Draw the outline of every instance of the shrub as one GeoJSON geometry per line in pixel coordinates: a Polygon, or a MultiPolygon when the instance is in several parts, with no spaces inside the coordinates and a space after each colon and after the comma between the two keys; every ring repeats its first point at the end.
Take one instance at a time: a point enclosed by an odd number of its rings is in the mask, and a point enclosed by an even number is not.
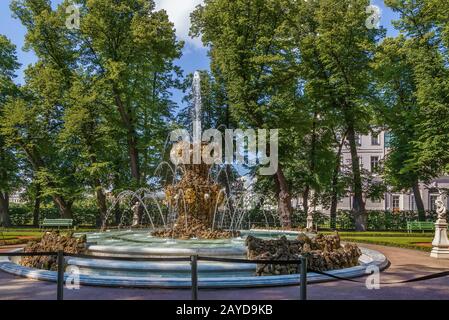
{"type": "MultiPolygon", "coordinates": [[[[414,221],[418,220],[418,213],[413,211],[403,211],[399,212],[383,211],[367,211],[368,215],[367,228],[371,231],[402,231],[406,230],[408,220],[409,221],[414,221]]],[[[355,221],[353,212],[346,210],[339,210],[337,213],[336,223],[339,230],[355,230],[355,221]]],[[[292,216],[292,227],[305,227],[307,215],[304,211],[299,210],[295,210],[292,216]]],[[[330,217],[326,214],[319,212],[313,212],[315,225],[321,225],[330,223],[330,217]]],[[[266,224],[263,218],[261,220],[261,213],[254,210],[248,213],[253,224],[262,225],[262,226],[266,224]]],[[[426,221],[436,221],[436,212],[427,211],[426,214],[426,221]]],[[[279,219],[276,224],[269,223],[268,226],[279,226],[279,219]]],[[[276,212],[269,213],[272,217],[276,217],[276,212]]]]}
{"type": "MultiPolygon", "coordinates": [[[[95,225],[98,214],[98,210],[96,207],[83,205],[78,205],[73,207],[73,213],[74,223],[77,225],[95,225]]],[[[12,225],[20,226],[27,225],[31,225],[33,222],[33,209],[26,205],[21,205],[13,204],[10,208],[10,216],[12,225]]],[[[46,218],[54,219],[56,218],[60,218],[59,210],[54,207],[41,207],[40,209],[39,224],[46,218]]]]}

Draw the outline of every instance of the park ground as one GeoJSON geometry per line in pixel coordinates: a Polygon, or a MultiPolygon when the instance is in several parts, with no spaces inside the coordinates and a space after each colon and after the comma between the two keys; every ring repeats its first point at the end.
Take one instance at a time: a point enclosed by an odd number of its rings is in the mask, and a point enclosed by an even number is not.
{"type": "MultiPolygon", "coordinates": [[[[309,284],[308,289],[308,299],[330,299],[359,300],[397,299],[401,300],[428,299],[436,300],[449,299],[449,277],[440,278],[410,283],[396,283],[401,281],[449,270],[449,260],[441,260],[430,258],[428,253],[432,235],[428,234],[384,233],[374,232],[362,233],[347,232],[342,234],[342,239],[359,242],[362,246],[382,252],[390,260],[390,266],[382,272],[380,278],[381,284],[379,289],[367,289],[364,277],[356,279],[359,282],[338,281],[316,284],[309,284]]],[[[83,286],[78,290],[71,290],[65,289],[64,298],[70,300],[85,299],[89,300],[104,299],[144,300],[163,299],[171,300],[190,299],[190,291],[174,289],[153,289],[110,288],[83,286]]],[[[0,272],[0,300],[36,299],[51,300],[56,298],[56,284],[49,282],[39,281],[23,278],[0,272]]],[[[199,299],[223,300],[256,299],[281,300],[286,299],[299,299],[299,286],[283,287],[246,289],[223,289],[217,290],[201,289],[199,293],[199,299]]],[[[28,229],[3,232],[11,241],[14,237],[20,242],[21,237],[28,237],[39,238],[42,232],[35,230],[28,229]]],[[[4,252],[24,245],[22,244],[10,245],[0,248],[4,252]]]]}

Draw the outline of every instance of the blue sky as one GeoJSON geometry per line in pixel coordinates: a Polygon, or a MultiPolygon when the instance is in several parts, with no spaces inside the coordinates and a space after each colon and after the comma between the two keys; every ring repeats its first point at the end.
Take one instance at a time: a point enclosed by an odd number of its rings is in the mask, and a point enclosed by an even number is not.
{"type": "MultiPolygon", "coordinates": [[[[156,0],[157,8],[162,8],[166,10],[177,31],[177,36],[186,42],[182,58],[177,63],[184,71],[186,75],[196,70],[209,69],[209,60],[207,56],[207,50],[203,47],[198,39],[191,39],[188,35],[188,31],[190,24],[189,13],[203,0],[156,0]]],[[[17,53],[18,59],[22,66],[18,72],[16,81],[23,84],[23,72],[28,65],[36,61],[36,57],[32,51],[28,52],[23,51],[24,41],[26,30],[21,24],[19,20],[13,18],[9,6],[11,0],[0,0],[0,33],[8,37],[17,47],[17,53]]],[[[391,20],[398,18],[390,9],[385,7],[383,0],[372,0],[371,3],[380,7],[382,12],[381,19],[381,25],[385,27],[388,31],[388,36],[394,36],[396,32],[391,25],[391,20]]],[[[173,95],[174,100],[181,106],[182,104],[182,93],[174,90],[173,95]]],[[[52,3],[55,7],[61,0],[53,0],[52,3]]]]}

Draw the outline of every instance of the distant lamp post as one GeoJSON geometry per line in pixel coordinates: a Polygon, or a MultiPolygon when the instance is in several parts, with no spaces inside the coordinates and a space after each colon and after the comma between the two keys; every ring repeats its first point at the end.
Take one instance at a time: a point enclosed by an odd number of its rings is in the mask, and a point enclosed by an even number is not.
{"type": "Polygon", "coordinates": [[[430,256],[439,259],[449,259],[449,242],[447,234],[447,228],[448,224],[446,218],[447,220],[447,209],[445,203],[445,197],[438,187],[437,183],[435,183],[431,186],[438,190],[439,194],[439,198],[435,201],[437,216],[437,220],[435,224],[435,235],[432,244],[433,247],[430,256]]]}

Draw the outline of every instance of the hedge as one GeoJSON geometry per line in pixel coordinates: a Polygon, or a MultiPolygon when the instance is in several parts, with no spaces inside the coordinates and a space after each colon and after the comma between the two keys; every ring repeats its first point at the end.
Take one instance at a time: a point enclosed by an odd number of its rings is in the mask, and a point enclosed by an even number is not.
{"type": "MultiPolygon", "coordinates": [[[[13,204],[10,208],[9,212],[12,225],[19,226],[32,225],[33,221],[33,209],[25,205],[19,205],[13,204]]],[[[98,215],[98,209],[94,207],[84,206],[75,206],[72,208],[73,212],[73,217],[75,225],[85,225],[94,226],[96,223],[96,219],[98,215]]],[[[40,224],[45,218],[55,219],[53,218],[60,218],[60,215],[58,209],[53,207],[40,207],[40,213],[39,220],[40,224]]]]}
{"type": "MultiPolygon", "coordinates": [[[[367,229],[373,231],[403,231],[407,230],[407,221],[418,221],[418,213],[413,211],[403,211],[399,212],[383,211],[367,211],[368,216],[367,229]]],[[[338,210],[336,219],[337,229],[344,230],[355,230],[355,221],[353,212],[346,210],[338,210]]],[[[293,212],[292,221],[292,227],[305,227],[306,225],[307,214],[299,209],[293,212]]],[[[262,226],[266,224],[263,213],[253,210],[245,220],[252,225],[262,226]]],[[[330,224],[330,217],[326,214],[319,212],[313,212],[314,224],[318,225],[330,224]]],[[[436,212],[426,211],[426,221],[436,221],[436,212]]],[[[271,218],[267,226],[270,227],[275,227],[280,226],[279,219],[271,218]]],[[[273,211],[269,213],[265,212],[265,215],[272,217],[276,217],[276,212],[273,211]]]]}
{"type": "MultiPolygon", "coordinates": [[[[388,211],[368,211],[368,230],[377,231],[402,231],[406,230],[407,221],[413,221],[418,220],[418,213],[411,211],[392,212],[388,211]]],[[[253,226],[264,227],[280,227],[280,222],[275,211],[250,210],[247,214],[243,221],[242,228],[249,228],[253,226]]],[[[82,205],[75,205],[73,208],[74,221],[77,226],[95,226],[98,215],[98,209],[94,206],[82,205]]],[[[14,205],[10,206],[10,216],[12,224],[17,226],[32,225],[33,219],[32,208],[22,205],[14,205]]],[[[337,212],[337,217],[336,221],[338,229],[345,230],[354,230],[355,226],[353,212],[345,210],[341,210],[337,212]]],[[[292,223],[293,227],[306,227],[307,214],[300,210],[295,210],[292,217],[292,223]]],[[[53,207],[42,207],[40,210],[40,223],[46,218],[60,218],[59,211],[53,207]]],[[[330,223],[329,216],[320,212],[314,212],[314,222],[317,226],[330,223]]],[[[436,221],[436,212],[426,212],[426,221],[436,221]]]]}

